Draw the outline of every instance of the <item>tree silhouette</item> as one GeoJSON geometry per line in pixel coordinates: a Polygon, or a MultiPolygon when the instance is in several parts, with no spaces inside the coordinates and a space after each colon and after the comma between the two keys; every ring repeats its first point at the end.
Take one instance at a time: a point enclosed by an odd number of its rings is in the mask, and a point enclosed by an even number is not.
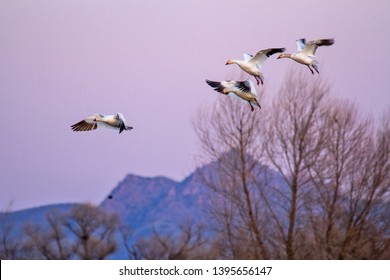
{"type": "Polygon", "coordinates": [[[46,259],[104,259],[117,250],[117,242],[115,238],[115,232],[119,224],[119,221],[116,215],[107,213],[98,207],[87,204],[81,204],[73,207],[69,213],[49,213],[47,217],[48,226],[28,225],[25,227],[25,231],[29,238],[27,242],[31,248],[36,250],[36,258],[42,257],[46,259]]]}
{"type": "Polygon", "coordinates": [[[193,124],[201,144],[203,160],[214,162],[213,174],[204,174],[202,180],[213,192],[213,206],[210,210],[213,227],[220,240],[220,255],[226,258],[336,259],[375,259],[388,257],[390,225],[389,220],[390,162],[390,114],[385,115],[380,124],[363,115],[353,103],[331,96],[329,86],[320,78],[313,79],[298,72],[287,75],[285,82],[271,104],[264,103],[263,109],[255,114],[245,111],[241,104],[225,99],[208,111],[199,113],[193,124]],[[273,182],[274,175],[263,166],[269,166],[284,182],[273,182]]]}

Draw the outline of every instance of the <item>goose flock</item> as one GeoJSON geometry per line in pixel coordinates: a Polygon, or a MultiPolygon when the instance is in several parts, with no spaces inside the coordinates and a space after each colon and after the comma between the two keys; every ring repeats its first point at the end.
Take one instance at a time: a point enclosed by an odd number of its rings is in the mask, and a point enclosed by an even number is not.
{"type": "MultiPolygon", "coordinates": [[[[226,62],[226,65],[236,64],[244,71],[255,78],[257,85],[264,84],[264,77],[260,70],[267,59],[272,55],[276,53],[281,53],[277,59],[284,58],[289,58],[299,63],[307,66],[313,75],[314,73],[313,68],[319,75],[319,71],[318,69],[319,65],[318,61],[314,59],[317,48],[321,46],[330,46],[334,44],[334,39],[321,39],[310,41],[306,43],[306,39],[304,38],[296,40],[297,46],[297,52],[291,54],[285,53],[286,48],[271,48],[258,51],[254,56],[246,53],[243,54],[244,60],[230,59],[226,62]]],[[[259,102],[254,84],[249,79],[245,81],[236,81],[232,80],[222,81],[211,81],[206,79],[206,83],[216,90],[216,91],[226,95],[231,95],[228,93],[234,93],[235,95],[248,102],[252,112],[254,109],[253,104],[261,108],[259,102]]]]}
{"type": "MultiPolygon", "coordinates": [[[[285,53],[286,48],[270,48],[258,51],[254,56],[246,53],[243,54],[243,60],[233,59],[229,59],[226,63],[226,65],[236,64],[244,71],[255,78],[257,85],[264,84],[264,76],[260,71],[263,65],[270,56],[277,53],[281,53],[277,59],[284,58],[289,58],[308,67],[312,74],[314,74],[313,68],[319,75],[319,65],[318,61],[314,59],[317,48],[321,46],[330,46],[334,44],[334,39],[320,39],[306,42],[305,38],[296,40],[297,46],[297,52],[291,54],[285,53]]],[[[226,95],[234,95],[249,103],[252,112],[255,106],[261,108],[254,83],[249,79],[242,81],[227,80],[225,81],[212,81],[206,79],[206,83],[219,93],[226,95]]],[[[88,117],[71,126],[72,131],[89,131],[97,129],[99,127],[104,127],[116,129],[120,133],[125,130],[131,130],[134,128],[127,125],[125,118],[120,112],[115,115],[108,115],[96,114],[88,117]]]]}

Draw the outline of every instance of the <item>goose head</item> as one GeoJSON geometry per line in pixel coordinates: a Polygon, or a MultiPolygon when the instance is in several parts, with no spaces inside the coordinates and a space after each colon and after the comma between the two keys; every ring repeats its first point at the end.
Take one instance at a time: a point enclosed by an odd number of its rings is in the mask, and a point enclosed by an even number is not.
{"type": "Polygon", "coordinates": [[[233,61],[229,59],[226,63],[225,65],[229,65],[235,63],[233,61]]]}
{"type": "Polygon", "coordinates": [[[284,58],[289,58],[290,56],[290,54],[283,53],[281,54],[277,57],[277,59],[284,58]]]}
{"type": "Polygon", "coordinates": [[[101,121],[101,120],[103,116],[100,114],[95,114],[95,116],[93,120],[94,121],[96,122],[101,121]]]}

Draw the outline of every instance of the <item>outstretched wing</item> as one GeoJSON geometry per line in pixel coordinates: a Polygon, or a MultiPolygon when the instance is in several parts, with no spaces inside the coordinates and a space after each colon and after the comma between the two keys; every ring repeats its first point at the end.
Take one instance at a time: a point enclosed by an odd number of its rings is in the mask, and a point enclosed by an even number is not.
{"type": "Polygon", "coordinates": [[[227,95],[228,94],[222,91],[226,88],[226,84],[224,87],[223,82],[211,81],[206,79],[206,83],[210,86],[216,91],[223,94],[227,95]]]}
{"type": "Polygon", "coordinates": [[[301,39],[296,40],[297,48],[297,52],[299,52],[303,51],[306,46],[306,40],[305,38],[301,38],[301,39]]]}
{"type": "Polygon", "coordinates": [[[315,40],[308,42],[302,52],[308,56],[315,56],[315,53],[318,47],[321,46],[330,46],[334,44],[334,39],[332,38],[330,39],[323,39],[315,40]]]}
{"type": "Polygon", "coordinates": [[[116,116],[116,119],[117,117],[119,123],[118,125],[119,129],[119,133],[120,133],[124,130],[126,130],[127,124],[126,126],[126,121],[123,115],[124,114],[122,114],[118,112],[116,116]]]}
{"type": "Polygon", "coordinates": [[[235,83],[235,87],[244,92],[252,92],[252,88],[253,82],[251,85],[251,81],[249,79],[245,81],[236,81],[235,83]]]}
{"type": "Polygon", "coordinates": [[[71,129],[74,131],[86,131],[95,130],[97,127],[97,123],[95,120],[96,116],[94,115],[93,115],[71,126],[71,129]]]}
{"type": "Polygon", "coordinates": [[[119,120],[119,135],[124,129],[125,131],[126,127],[125,123],[121,120],[119,120]]]}
{"type": "Polygon", "coordinates": [[[246,62],[253,58],[253,55],[245,53],[243,55],[244,61],[246,61],[246,62]]]}
{"type": "Polygon", "coordinates": [[[250,90],[248,91],[255,95],[257,96],[257,93],[256,88],[253,82],[251,82],[253,81],[249,79],[245,81],[245,82],[247,86],[247,88],[248,86],[250,90]]]}
{"type": "Polygon", "coordinates": [[[256,54],[250,61],[256,64],[258,68],[261,68],[265,61],[272,55],[276,53],[280,53],[285,51],[285,48],[268,48],[270,49],[265,49],[258,52],[256,54]]]}
{"type": "Polygon", "coordinates": [[[254,83],[249,79],[248,79],[244,81],[238,81],[234,82],[237,84],[234,86],[243,92],[246,92],[251,93],[257,96],[257,92],[254,83]]]}

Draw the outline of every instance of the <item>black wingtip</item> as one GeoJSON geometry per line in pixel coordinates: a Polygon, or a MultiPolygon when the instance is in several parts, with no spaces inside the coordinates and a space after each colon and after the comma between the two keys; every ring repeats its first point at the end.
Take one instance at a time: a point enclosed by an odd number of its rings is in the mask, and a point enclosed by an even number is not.
{"type": "Polygon", "coordinates": [[[326,43],[325,44],[329,46],[334,44],[335,43],[335,39],[333,38],[328,39],[322,40],[326,43]]]}
{"type": "Polygon", "coordinates": [[[207,79],[205,80],[208,85],[212,86],[217,83],[219,82],[213,81],[207,79]]]}
{"type": "Polygon", "coordinates": [[[314,41],[318,46],[329,46],[333,45],[335,41],[334,38],[331,38],[327,39],[321,39],[314,41]]]}
{"type": "Polygon", "coordinates": [[[274,49],[270,49],[270,51],[266,54],[268,58],[269,57],[274,54],[277,53],[281,53],[285,51],[287,49],[283,48],[272,48],[274,49]]]}
{"type": "Polygon", "coordinates": [[[78,127],[78,123],[76,124],[74,124],[70,126],[73,132],[74,131],[79,131],[78,127]]]}
{"type": "Polygon", "coordinates": [[[214,81],[208,80],[206,78],[206,83],[210,86],[216,91],[222,93],[224,88],[221,84],[221,82],[214,81]]]}

